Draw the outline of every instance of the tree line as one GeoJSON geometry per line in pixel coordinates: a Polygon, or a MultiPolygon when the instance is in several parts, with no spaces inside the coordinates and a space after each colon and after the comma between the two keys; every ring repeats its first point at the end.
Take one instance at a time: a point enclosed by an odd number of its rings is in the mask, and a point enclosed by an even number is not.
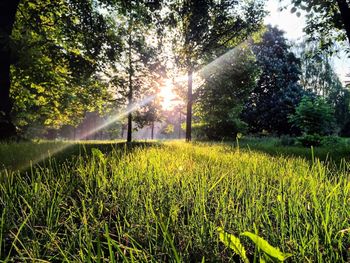
{"type": "Polygon", "coordinates": [[[346,0],[328,1],[292,1],[292,5],[285,6],[297,15],[304,11],[307,21],[305,30],[308,34],[307,42],[294,51],[280,30],[263,25],[265,1],[236,1],[230,0],[216,1],[202,0],[194,1],[100,0],[96,1],[80,0],[1,0],[0,8],[0,139],[6,139],[20,135],[34,133],[33,127],[43,130],[58,130],[68,125],[77,126],[88,112],[96,112],[102,115],[116,115],[127,109],[127,140],[132,141],[133,122],[139,127],[151,124],[161,119],[162,110],[157,98],[143,105],[136,111],[132,110],[134,104],[158,93],[164,79],[173,77],[175,71],[186,75],[187,82],[179,84],[179,95],[185,100],[186,140],[190,141],[192,137],[192,124],[197,137],[204,136],[210,139],[234,138],[238,132],[285,134],[295,134],[306,132],[302,118],[308,118],[302,108],[320,106],[322,112],[332,116],[326,126],[334,128],[319,133],[328,134],[337,130],[345,135],[349,124],[349,94],[337,77],[328,59],[335,52],[333,40],[350,42],[349,5],[346,0]],[[220,63],[207,70],[204,66],[219,58],[220,63]],[[201,84],[193,83],[194,75],[201,75],[201,84]]]}

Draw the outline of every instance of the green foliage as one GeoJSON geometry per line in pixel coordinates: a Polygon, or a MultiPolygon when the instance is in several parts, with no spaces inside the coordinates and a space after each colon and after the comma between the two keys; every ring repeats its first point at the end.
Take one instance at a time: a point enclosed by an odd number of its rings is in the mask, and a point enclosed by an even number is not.
{"type": "Polygon", "coordinates": [[[348,18],[349,6],[348,1],[344,0],[335,1],[329,0],[292,0],[291,3],[293,6],[290,11],[300,16],[299,10],[306,13],[306,25],[304,30],[308,39],[312,41],[317,40],[321,49],[331,51],[334,47],[334,41],[340,43],[346,41],[350,41],[349,34],[345,29],[349,30],[349,20],[343,18],[348,18]],[[345,5],[348,9],[345,13],[343,9],[341,13],[340,7],[341,3],[345,5]]]}
{"type": "MultiPolygon", "coordinates": [[[[282,262],[284,261],[293,254],[286,253],[282,253],[279,249],[272,246],[265,240],[257,235],[247,231],[240,234],[242,236],[246,236],[256,245],[259,250],[263,251],[264,255],[260,255],[260,262],[276,262],[274,261],[282,262]]],[[[249,259],[246,255],[246,251],[244,247],[241,243],[240,239],[232,234],[227,233],[219,226],[217,230],[219,233],[219,237],[220,241],[233,250],[245,263],[249,263],[249,259]]]]}
{"type": "Polygon", "coordinates": [[[174,125],[170,124],[168,124],[162,131],[163,134],[170,134],[174,133],[174,125]]]}
{"type": "Polygon", "coordinates": [[[346,145],[345,141],[341,138],[337,136],[324,136],[321,141],[321,145],[327,147],[341,147],[346,146],[346,145]]]}
{"type": "Polygon", "coordinates": [[[18,10],[16,20],[12,34],[12,45],[14,61],[11,73],[12,77],[11,97],[15,100],[13,114],[16,123],[24,134],[31,124],[32,125],[57,129],[64,125],[76,125],[83,117],[86,111],[101,111],[109,96],[106,85],[100,78],[97,73],[104,69],[110,61],[114,61],[118,56],[119,38],[114,28],[114,24],[100,12],[101,2],[93,3],[89,1],[68,1],[64,0],[54,1],[21,1],[18,10]]]}
{"type": "Polygon", "coordinates": [[[319,146],[321,145],[322,138],[323,137],[317,134],[305,134],[297,138],[297,141],[301,143],[300,144],[304,146],[304,147],[319,146]]]}
{"type": "Polygon", "coordinates": [[[350,94],[348,89],[344,88],[331,63],[331,57],[326,51],[322,50],[317,46],[317,42],[305,42],[300,47],[301,49],[302,73],[300,82],[304,89],[318,95],[323,97],[328,103],[334,107],[336,122],[342,132],[345,131],[344,127],[346,123],[350,118],[350,94]]]}
{"type": "Polygon", "coordinates": [[[248,46],[243,45],[229,51],[220,58],[217,63],[212,63],[207,70],[202,71],[202,76],[205,82],[198,90],[198,102],[196,110],[201,124],[201,129],[207,139],[219,140],[224,138],[229,139],[234,139],[238,132],[244,132],[247,128],[245,123],[240,120],[240,115],[242,111],[244,101],[246,100],[255,84],[255,80],[259,72],[255,64],[255,58],[248,46]]]}
{"type": "Polygon", "coordinates": [[[287,135],[283,135],[285,136],[281,136],[281,145],[284,146],[291,146],[295,145],[296,141],[295,138],[291,137],[287,135]]]}
{"type": "Polygon", "coordinates": [[[257,235],[253,233],[249,232],[244,232],[240,235],[250,238],[251,241],[260,249],[271,258],[276,259],[276,260],[281,262],[286,260],[289,257],[293,255],[289,253],[282,253],[279,249],[272,246],[265,240],[257,235]]]}
{"type": "Polygon", "coordinates": [[[235,2],[230,0],[216,1],[205,0],[195,1],[170,1],[169,5],[171,13],[169,15],[168,24],[174,28],[181,29],[173,35],[173,44],[176,48],[176,61],[178,65],[187,69],[193,68],[206,62],[210,59],[214,59],[228,47],[234,47],[242,42],[254,32],[258,30],[265,14],[264,7],[264,1],[255,1],[235,2]]]}
{"type": "Polygon", "coordinates": [[[264,130],[273,134],[289,134],[298,133],[298,130],[292,128],[288,120],[288,115],[294,113],[295,109],[304,93],[298,82],[300,75],[300,62],[291,51],[283,32],[276,28],[268,26],[262,37],[261,41],[252,44],[252,49],[256,57],[256,65],[260,68],[261,73],[255,86],[245,104],[242,114],[243,121],[247,123],[251,132],[258,133],[264,130]]]}
{"type": "Polygon", "coordinates": [[[246,255],[246,251],[242,244],[241,243],[238,237],[235,236],[226,232],[220,227],[218,227],[217,230],[219,233],[219,238],[222,243],[226,246],[232,249],[236,254],[240,256],[240,257],[245,263],[249,262],[249,261],[246,255]]]}
{"type": "Polygon", "coordinates": [[[332,134],[335,130],[335,125],[334,110],[323,98],[319,97],[313,98],[306,96],[303,97],[294,114],[289,117],[291,123],[300,129],[304,133],[310,135],[327,135],[332,134]]]}

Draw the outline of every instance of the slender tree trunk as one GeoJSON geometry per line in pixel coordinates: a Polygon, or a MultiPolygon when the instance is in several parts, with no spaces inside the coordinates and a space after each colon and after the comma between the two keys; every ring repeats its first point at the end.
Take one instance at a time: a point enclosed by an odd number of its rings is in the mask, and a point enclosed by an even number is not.
{"type": "Polygon", "coordinates": [[[152,122],[151,127],[151,138],[153,141],[154,137],[154,122],[152,122]]]}
{"type": "Polygon", "coordinates": [[[0,3],[0,140],[7,139],[16,135],[16,129],[11,120],[11,116],[12,104],[10,97],[10,89],[11,85],[10,78],[11,54],[11,49],[9,43],[10,38],[15,20],[16,12],[19,4],[19,0],[10,0],[6,1],[2,0],[0,3]]]}
{"type": "Polygon", "coordinates": [[[342,19],[346,32],[347,37],[348,39],[349,44],[350,42],[350,8],[346,0],[337,0],[337,3],[339,7],[340,12],[342,19]]]}
{"type": "MultiPolygon", "coordinates": [[[[132,140],[132,114],[131,110],[133,101],[133,95],[132,76],[133,72],[132,63],[132,38],[131,34],[132,30],[132,17],[130,13],[129,27],[129,31],[128,48],[129,71],[129,84],[128,103],[128,121],[127,138],[127,142],[131,142],[132,140]]],[[[130,8],[130,12],[131,14],[131,10],[130,8]]]]}
{"type": "Polygon", "coordinates": [[[125,137],[124,136],[124,133],[125,127],[123,123],[121,130],[121,138],[125,137]]]}
{"type": "Polygon", "coordinates": [[[178,136],[180,140],[181,138],[181,114],[182,114],[180,109],[179,114],[179,127],[178,136]]]}
{"type": "Polygon", "coordinates": [[[193,71],[191,67],[190,68],[188,71],[188,85],[187,104],[186,125],[186,140],[187,142],[191,141],[192,137],[191,135],[192,131],[192,104],[193,100],[192,95],[192,86],[193,78],[192,80],[193,75],[193,71]]]}

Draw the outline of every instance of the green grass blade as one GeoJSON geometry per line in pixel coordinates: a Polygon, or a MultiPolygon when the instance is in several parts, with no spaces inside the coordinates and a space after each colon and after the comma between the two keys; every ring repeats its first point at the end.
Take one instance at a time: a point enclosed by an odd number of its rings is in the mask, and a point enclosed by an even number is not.
{"type": "Polygon", "coordinates": [[[227,233],[220,227],[218,227],[217,230],[219,234],[219,238],[222,243],[226,246],[232,249],[236,254],[240,256],[242,260],[246,263],[250,262],[249,261],[246,255],[246,251],[239,239],[239,238],[231,234],[227,233]]]}
{"type": "Polygon", "coordinates": [[[250,232],[245,232],[240,235],[245,236],[252,240],[257,247],[263,251],[268,255],[273,258],[278,259],[276,260],[282,261],[286,260],[288,257],[292,256],[292,254],[286,253],[281,252],[278,248],[276,248],[271,245],[265,240],[257,235],[250,232]]]}

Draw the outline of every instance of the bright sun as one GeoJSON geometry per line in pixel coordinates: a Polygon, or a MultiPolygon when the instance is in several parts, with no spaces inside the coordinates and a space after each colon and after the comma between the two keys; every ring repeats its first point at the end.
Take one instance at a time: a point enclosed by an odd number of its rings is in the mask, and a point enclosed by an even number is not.
{"type": "Polygon", "coordinates": [[[173,92],[173,85],[171,80],[167,79],[166,78],[164,86],[161,89],[159,93],[159,95],[162,99],[162,100],[161,104],[163,109],[168,110],[172,109],[177,103],[178,105],[178,99],[177,95],[173,92]]]}

